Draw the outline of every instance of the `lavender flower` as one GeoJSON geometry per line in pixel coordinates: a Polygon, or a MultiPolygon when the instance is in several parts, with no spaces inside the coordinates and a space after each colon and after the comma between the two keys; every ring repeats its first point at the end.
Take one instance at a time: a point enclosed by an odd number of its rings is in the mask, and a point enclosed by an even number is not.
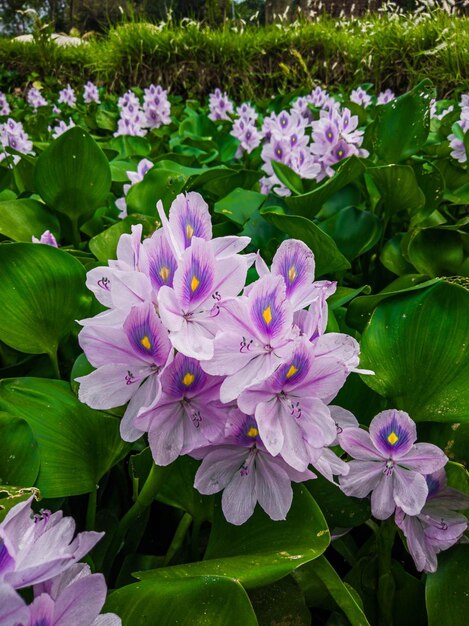
{"type": "Polygon", "coordinates": [[[384,91],[380,92],[377,99],[377,105],[383,105],[395,99],[396,97],[394,93],[391,89],[390,90],[389,88],[384,91]]]}
{"type": "Polygon", "coordinates": [[[11,111],[11,109],[6,96],[3,92],[0,92],[0,115],[2,116],[6,116],[10,115],[11,111]]]}
{"type": "Polygon", "coordinates": [[[28,90],[27,96],[27,101],[29,105],[33,107],[35,112],[39,107],[47,106],[48,104],[47,100],[45,99],[37,88],[33,87],[28,90]]]}
{"type": "Polygon", "coordinates": [[[52,137],[55,139],[69,130],[74,127],[75,127],[75,125],[74,121],[70,118],[69,119],[68,125],[64,120],[60,120],[58,124],[53,128],[49,127],[49,131],[52,133],[52,137]]]}
{"type": "Polygon", "coordinates": [[[124,196],[116,200],[115,204],[120,211],[119,218],[124,219],[127,215],[126,196],[132,186],[142,181],[146,173],[155,165],[149,160],[144,158],[138,163],[136,172],[130,170],[126,172],[127,176],[130,180],[130,184],[124,184],[123,188],[124,196]]]}
{"type": "Polygon", "coordinates": [[[226,92],[222,93],[218,87],[214,92],[209,95],[209,106],[210,112],[208,116],[212,121],[226,120],[230,120],[230,114],[233,114],[233,103],[230,101],[226,92]]]}
{"type": "Polygon", "coordinates": [[[396,506],[402,509],[407,515],[416,515],[420,513],[426,501],[428,490],[424,475],[437,471],[445,465],[447,458],[439,448],[431,444],[423,443],[415,444],[417,436],[415,424],[407,413],[393,409],[381,412],[374,417],[370,425],[369,434],[358,428],[348,428],[339,435],[339,444],[354,459],[349,464],[350,470],[347,476],[341,478],[340,483],[342,490],[348,495],[361,498],[366,497],[371,491],[371,506],[373,515],[378,519],[386,519],[393,514],[396,506]]]}
{"type": "Polygon", "coordinates": [[[240,141],[240,149],[235,156],[238,158],[245,152],[250,153],[261,144],[261,136],[253,121],[241,118],[233,121],[233,127],[230,133],[231,135],[240,141]]]}
{"type": "Polygon", "coordinates": [[[57,248],[59,247],[56,239],[52,233],[48,230],[44,231],[39,239],[34,236],[32,236],[32,241],[33,243],[37,243],[49,245],[57,248]]]}
{"type": "Polygon", "coordinates": [[[395,521],[397,525],[403,532],[407,540],[407,546],[418,571],[435,572],[437,568],[437,554],[449,548],[460,540],[468,525],[468,521],[465,514],[456,512],[469,508],[469,497],[458,491],[447,486],[447,480],[444,469],[426,476],[428,488],[428,496],[425,504],[421,512],[414,516],[408,515],[400,508],[396,508],[395,521]]]}
{"type": "Polygon", "coordinates": [[[358,89],[352,90],[350,97],[350,101],[359,105],[363,107],[363,108],[367,108],[371,103],[371,96],[361,87],[356,88],[358,89]]]}
{"type": "Polygon", "coordinates": [[[83,532],[75,536],[75,523],[71,517],[64,517],[61,511],[54,513],[45,510],[35,515],[31,508],[32,497],[26,501],[15,505],[9,512],[0,526],[0,583],[6,583],[16,589],[38,584],[62,573],[91,550],[105,533],[83,532]]]}
{"type": "MultiPolygon", "coordinates": [[[[451,157],[458,161],[459,163],[463,163],[467,162],[467,154],[465,145],[463,140],[454,133],[451,133],[448,137],[449,144],[452,150],[451,153],[451,157]]],[[[459,121],[459,125],[463,134],[465,134],[469,129],[469,115],[468,118],[462,116],[459,121]]]]}
{"type": "Polygon", "coordinates": [[[76,107],[76,96],[74,91],[70,84],[67,84],[66,88],[59,91],[59,95],[58,104],[62,103],[67,105],[70,107],[76,107]]]}
{"type": "Polygon", "coordinates": [[[171,105],[167,97],[167,92],[160,85],[156,86],[152,84],[150,87],[144,90],[144,97],[143,110],[146,120],[145,126],[151,129],[158,128],[163,125],[167,125],[171,123],[171,119],[170,115],[171,111],[171,105]]]}
{"type": "Polygon", "coordinates": [[[88,81],[84,86],[83,99],[86,104],[94,103],[99,104],[100,100],[98,89],[96,85],[92,81],[88,81]]]}
{"type": "Polygon", "coordinates": [[[293,496],[291,482],[301,482],[316,477],[311,471],[298,472],[289,466],[280,456],[274,457],[267,452],[261,439],[256,420],[233,409],[230,416],[222,442],[192,452],[191,456],[204,459],[196,474],[194,486],[203,494],[212,494],[223,490],[222,501],[223,512],[228,522],[237,525],[243,524],[253,513],[257,502],[273,520],[284,520],[291,506],[293,496]]]}
{"type": "Polygon", "coordinates": [[[138,136],[144,136],[147,132],[144,127],[146,123],[145,116],[141,108],[139,99],[137,97],[132,91],[128,90],[124,96],[120,97],[118,101],[118,105],[120,112],[120,118],[118,122],[118,128],[114,135],[115,136],[125,135],[138,136]]]}
{"type": "MultiPolygon", "coordinates": [[[[4,124],[0,125],[0,143],[3,148],[10,147],[19,152],[25,154],[34,154],[33,149],[33,145],[27,134],[24,130],[21,122],[17,122],[10,117],[4,124]]],[[[8,155],[5,151],[0,154],[0,161],[4,160],[8,155]]],[[[20,158],[18,155],[13,155],[13,160],[15,164],[19,162],[20,158]]]]}

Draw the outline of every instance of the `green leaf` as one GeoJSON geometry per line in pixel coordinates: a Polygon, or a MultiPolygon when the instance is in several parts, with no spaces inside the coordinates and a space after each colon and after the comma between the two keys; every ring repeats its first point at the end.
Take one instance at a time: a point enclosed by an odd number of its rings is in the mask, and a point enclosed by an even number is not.
{"type": "Polygon", "coordinates": [[[285,201],[289,209],[293,211],[298,215],[311,218],[317,214],[324,203],[338,191],[362,175],[365,170],[365,166],[361,160],[356,156],[352,156],[340,163],[335,174],[313,190],[304,194],[286,197],[285,201]]]}
{"type": "Polygon", "coordinates": [[[39,490],[34,487],[21,487],[6,485],[0,485],[0,522],[2,522],[8,513],[10,509],[14,507],[15,505],[28,499],[33,495],[37,498],[39,498],[39,490]]]}
{"type": "Polygon", "coordinates": [[[26,421],[5,412],[0,412],[0,485],[34,485],[39,471],[40,459],[37,443],[31,429],[26,421]]]}
{"type": "Polygon", "coordinates": [[[345,495],[337,485],[332,483],[318,473],[317,479],[306,482],[308,489],[320,507],[328,524],[331,529],[338,528],[350,528],[358,526],[362,524],[370,518],[371,514],[369,501],[365,499],[359,499],[351,497],[345,495]]]}
{"type": "Polygon", "coordinates": [[[41,460],[39,472],[35,486],[39,488],[45,498],[56,498],[87,493],[94,490],[100,479],[122,455],[125,445],[119,435],[119,420],[99,411],[95,411],[80,403],[71,391],[68,383],[60,381],[28,377],[19,379],[7,379],[0,381],[0,411],[5,411],[28,423],[37,444],[41,460]]]}
{"type": "Polygon", "coordinates": [[[145,157],[149,155],[151,151],[151,146],[147,138],[143,137],[126,135],[121,135],[111,139],[111,140],[105,147],[117,151],[119,159],[126,159],[129,157],[134,156],[145,157]]]}
{"type": "Polygon", "coordinates": [[[252,191],[240,188],[237,188],[214,204],[214,212],[222,215],[242,227],[249,219],[261,206],[265,200],[265,195],[252,191]]]}
{"type": "Polygon", "coordinates": [[[261,214],[268,222],[281,231],[287,233],[290,237],[298,239],[307,244],[314,253],[316,264],[316,277],[349,268],[350,264],[346,258],[339,250],[334,240],[325,233],[313,222],[303,217],[294,215],[287,215],[283,213],[281,208],[273,207],[265,207],[265,210],[261,208],[261,214]]]}
{"type": "Polygon", "coordinates": [[[425,205],[425,195],[418,185],[414,171],[411,166],[403,165],[385,165],[385,166],[369,168],[367,173],[373,180],[380,193],[384,211],[388,218],[400,211],[407,211],[411,216],[425,205]]]}
{"type": "Polygon", "coordinates": [[[89,242],[89,247],[91,251],[99,261],[105,261],[116,258],[117,245],[122,234],[131,232],[132,225],[143,224],[143,234],[148,235],[155,227],[160,225],[159,221],[151,220],[148,216],[144,215],[132,214],[94,236],[89,242]]]}
{"type": "Polygon", "coordinates": [[[37,190],[46,203],[55,210],[66,215],[73,220],[77,220],[81,216],[92,212],[104,202],[111,186],[111,175],[108,161],[101,149],[85,130],[75,126],[60,136],[39,156],[35,171],[35,183],[37,190]]]}
{"type": "Polygon", "coordinates": [[[325,551],[330,541],[330,537],[326,522],[318,506],[304,487],[295,485],[293,503],[285,521],[274,522],[258,507],[252,517],[243,526],[233,526],[226,521],[220,508],[216,506],[212,529],[204,561],[147,571],[138,572],[135,576],[144,580],[151,578],[156,580],[186,577],[197,575],[213,575],[231,577],[240,581],[246,589],[259,587],[279,580],[301,565],[316,558],[325,551]]]}
{"type": "Polygon", "coordinates": [[[382,264],[390,271],[399,276],[412,273],[414,270],[413,266],[404,258],[402,251],[402,242],[404,235],[403,233],[398,233],[386,242],[383,247],[379,257],[382,264]]]}
{"type": "Polygon", "coordinates": [[[416,153],[426,142],[430,127],[430,101],[433,96],[433,87],[431,81],[425,79],[408,92],[388,103],[377,108],[377,114],[374,122],[370,127],[368,132],[371,138],[372,150],[384,163],[397,163],[416,153]]]}
{"type": "Polygon", "coordinates": [[[424,273],[434,277],[438,276],[465,275],[463,265],[469,254],[467,247],[469,236],[459,232],[440,228],[427,228],[429,229],[416,230],[410,235],[407,244],[407,255],[409,260],[418,272],[424,273]]]}
{"type": "Polygon", "coordinates": [[[269,626],[311,626],[311,614],[305,602],[304,596],[298,585],[291,576],[289,576],[268,586],[249,591],[249,596],[259,623],[269,626]]]}
{"type": "Polygon", "coordinates": [[[460,285],[439,281],[425,289],[382,302],[375,310],[362,337],[360,366],[375,371],[375,376],[363,376],[363,381],[375,391],[387,399],[391,406],[407,411],[415,421],[459,422],[469,420],[469,398],[467,392],[467,381],[469,377],[469,291],[460,285]]]}
{"type": "Polygon", "coordinates": [[[273,160],[272,159],[271,163],[273,170],[277,177],[285,186],[296,194],[300,195],[304,193],[303,182],[300,176],[297,174],[289,167],[283,163],[273,160]]]}
{"type": "Polygon", "coordinates": [[[469,609],[469,603],[467,587],[467,583],[469,576],[469,545],[458,545],[438,556],[438,570],[433,574],[428,574],[426,582],[426,602],[428,617],[428,626],[461,626],[466,623],[469,609]]]}
{"type": "Polygon", "coordinates": [[[91,301],[90,295],[85,286],[85,271],[82,265],[66,252],[47,245],[16,243],[0,246],[0,300],[2,304],[2,314],[0,318],[0,340],[19,351],[31,354],[55,354],[59,341],[69,333],[77,320],[84,316],[91,301]]]}
{"type": "Polygon", "coordinates": [[[44,231],[49,230],[55,235],[57,239],[60,237],[60,228],[58,219],[48,211],[44,205],[37,201],[29,198],[27,199],[21,199],[9,200],[0,202],[0,234],[1,234],[15,241],[31,242],[33,235],[39,238],[44,231]]]}
{"type": "Polygon", "coordinates": [[[129,214],[134,213],[140,213],[157,217],[156,203],[161,200],[165,208],[168,209],[171,203],[182,190],[187,181],[187,176],[180,174],[175,174],[174,171],[156,168],[152,168],[146,174],[143,180],[131,187],[126,197],[126,203],[129,214]]]}
{"type": "Polygon", "coordinates": [[[320,228],[334,240],[341,253],[349,260],[356,258],[374,246],[380,238],[382,233],[382,227],[380,219],[369,211],[362,211],[354,207],[346,207],[328,219],[319,224],[320,228]]]}
{"type": "Polygon", "coordinates": [[[148,580],[130,585],[111,593],[105,605],[105,611],[114,612],[122,618],[123,626],[207,626],[257,626],[257,620],[247,594],[237,580],[214,576],[199,576],[180,580],[148,580]]]}

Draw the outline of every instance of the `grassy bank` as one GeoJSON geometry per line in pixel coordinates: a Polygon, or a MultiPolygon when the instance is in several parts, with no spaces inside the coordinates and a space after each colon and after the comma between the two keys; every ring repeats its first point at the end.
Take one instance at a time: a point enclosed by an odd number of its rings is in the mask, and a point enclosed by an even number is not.
{"type": "Polygon", "coordinates": [[[469,18],[454,18],[442,12],[425,17],[370,16],[352,20],[335,20],[326,17],[312,23],[273,26],[265,28],[249,27],[237,32],[229,28],[214,31],[191,25],[185,28],[168,25],[161,29],[149,24],[130,23],[113,28],[106,37],[93,40],[78,48],[59,48],[54,45],[44,48],[37,44],[24,44],[4,39],[0,41],[0,88],[6,89],[14,83],[21,86],[26,84],[34,72],[41,80],[47,77],[77,85],[89,78],[105,83],[109,89],[122,90],[131,84],[145,85],[151,82],[163,84],[176,93],[186,96],[201,97],[217,86],[221,86],[237,99],[270,97],[272,93],[309,87],[316,83],[340,84],[348,88],[367,81],[373,82],[376,88],[389,87],[403,92],[424,77],[430,78],[439,89],[440,97],[448,95],[461,86],[469,88],[469,18]]]}

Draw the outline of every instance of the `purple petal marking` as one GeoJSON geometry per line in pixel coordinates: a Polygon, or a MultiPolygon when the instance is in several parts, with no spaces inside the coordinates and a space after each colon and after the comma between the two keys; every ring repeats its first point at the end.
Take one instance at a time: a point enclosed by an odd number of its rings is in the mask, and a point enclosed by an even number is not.
{"type": "Polygon", "coordinates": [[[146,361],[150,361],[161,367],[166,362],[171,346],[167,332],[155,311],[152,303],[146,303],[139,306],[133,306],[124,323],[124,330],[130,343],[136,354],[137,354],[146,361]]]}
{"type": "Polygon", "coordinates": [[[193,236],[192,244],[184,253],[180,264],[175,274],[174,281],[174,288],[183,309],[187,309],[187,312],[192,312],[194,308],[201,304],[210,297],[213,292],[215,277],[215,258],[212,248],[202,239],[193,236]]]}
{"type": "Polygon", "coordinates": [[[301,341],[296,347],[290,359],[279,367],[272,376],[270,380],[266,382],[266,386],[272,386],[272,390],[280,391],[284,389],[293,389],[303,381],[309,373],[314,359],[310,346],[301,341]]]}
{"type": "Polygon", "coordinates": [[[250,318],[256,329],[259,336],[269,343],[273,340],[282,338],[286,335],[287,331],[291,331],[293,316],[293,312],[290,304],[286,299],[286,288],[282,277],[269,275],[260,279],[254,285],[249,293],[249,298],[250,318]]]}
{"type": "Polygon", "coordinates": [[[9,552],[5,543],[4,539],[0,535],[0,578],[3,578],[4,574],[9,571],[13,569],[15,565],[15,561],[9,552]]]}
{"type": "Polygon", "coordinates": [[[143,244],[148,256],[149,272],[151,282],[154,289],[158,292],[161,286],[166,286],[173,287],[174,274],[177,268],[177,261],[171,247],[168,242],[163,230],[159,229],[154,233],[150,239],[146,239],[143,244]]]}
{"type": "Polygon", "coordinates": [[[192,243],[193,237],[197,237],[201,239],[208,240],[212,239],[212,230],[211,219],[207,203],[199,193],[195,192],[189,192],[186,194],[179,194],[173,202],[169,212],[169,226],[181,250],[188,248],[192,243]]]}
{"type": "Polygon", "coordinates": [[[272,274],[282,276],[285,282],[287,298],[292,298],[296,292],[303,286],[312,283],[314,279],[315,264],[314,255],[307,245],[298,240],[290,239],[281,243],[273,259],[272,266],[272,274]]]}
{"type": "Polygon", "coordinates": [[[370,425],[369,431],[371,439],[376,449],[380,451],[384,458],[399,459],[408,453],[411,449],[417,437],[415,424],[408,414],[402,411],[391,409],[382,412],[375,416],[370,425]]]}
{"type": "Polygon", "coordinates": [[[165,393],[175,398],[180,399],[186,396],[193,396],[203,389],[207,382],[208,376],[202,369],[199,362],[195,359],[187,357],[180,353],[177,353],[173,361],[165,370],[162,376],[162,385],[165,393]]]}

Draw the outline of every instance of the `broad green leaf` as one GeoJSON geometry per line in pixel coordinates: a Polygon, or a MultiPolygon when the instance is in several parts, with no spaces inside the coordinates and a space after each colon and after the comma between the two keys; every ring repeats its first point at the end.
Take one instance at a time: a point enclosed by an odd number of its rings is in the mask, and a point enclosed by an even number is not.
{"type": "Polygon", "coordinates": [[[14,241],[32,242],[32,236],[39,238],[44,231],[50,230],[58,240],[60,236],[60,226],[57,217],[50,213],[44,205],[37,201],[29,198],[27,199],[17,199],[4,201],[0,202],[0,233],[14,241]]]}
{"type": "Polygon", "coordinates": [[[442,228],[430,228],[414,231],[410,236],[407,242],[407,256],[418,272],[424,273],[434,277],[439,276],[466,275],[463,265],[469,255],[469,235],[459,232],[442,228]]]}
{"type": "Polygon", "coordinates": [[[153,230],[160,225],[158,220],[153,220],[146,215],[132,214],[96,235],[89,241],[89,247],[91,251],[99,261],[105,261],[116,258],[117,245],[122,234],[131,232],[132,225],[143,224],[143,236],[148,235],[153,230]]]}
{"type": "Polygon", "coordinates": [[[28,499],[33,495],[39,500],[40,494],[38,489],[34,487],[21,487],[6,485],[0,485],[0,522],[2,522],[11,508],[28,499]]]}
{"type": "Polygon", "coordinates": [[[462,286],[444,281],[439,281],[425,289],[387,300],[378,305],[362,337],[360,366],[375,371],[375,376],[363,376],[363,381],[375,391],[387,399],[391,406],[407,411],[415,421],[461,422],[469,421],[469,398],[467,392],[467,383],[469,376],[469,291],[462,286]]]}
{"type": "Polygon", "coordinates": [[[380,238],[382,233],[382,227],[380,219],[369,211],[361,211],[353,207],[348,207],[343,209],[328,219],[319,224],[320,228],[334,240],[341,253],[349,260],[356,258],[374,246],[380,238]]]}
{"type": "Polygon", "coordinates": [[[469,545],[458,545],[438,555],[438,571],[428,575],[426,582],[426,602],[428,617],[428,626],[461,626],[466,623],[469,612],[469,599],[467,585],[469,574],[469,545]]]}
{"type": "Polygon", "coordinates": [[[37,443],[31,429],[26,421],[13,415],[0,411],[0,485],[19,485],[30,486],[34,485],[39,471],[40,459],[37,443]]]}
{"type": "Polygon", "coordinates": [[[258,507],[252,517],[243,526],[235,526],[227,523],[219,506],[215,509],[213,525],[204,561],[147,571],[138,572],[135,576],[143,580],[151,578],[156,580],[205,575],[224,576],[238,580],[248,589],[259,587],[279,580],[302,564],[314,559],[324,552],[330,542],[330,537],[326,522],[319,508],[304,486],[295,486],[293,503],[285,521],[274,522],[258,507]]]}
{"type": "Polygon", "coordinates": [[[2,314],[0,318],[0,340],[19,351],[31,354],[55,354],[59,341],[69,333],[77,320],[86,314],[91,299],[85,285],[85,270],[79,262],[64,251],[47,245],[16,243],[0,246],[0,300],[2,304],[2,314]]]}
{"type": "Polygon", "coordinates": [[[265,196],[257,192],[240,188],[237,188],[214,204],[214,212],[222,215],[239,225],[243,226],[249,219],[261,206],[265,200],[265,196]]]}
{"type": "Polygon", "coordinates": [[[197,576],[180,580],[147,580],[124,587],[113,592],[108,598],[104,610],[117,613],[122,619],[123,626],[196,626],[257,626],[258,622],[248,597],[246,593],[237,580],[214,576],[197,576]]]}
{"type": "Polygon", "coordinates": [[[383,166],[370,168],[366,172],[373,180],[380,193],[385,215],[389,217],[396,214],[401,211],[407,211],[410,215],[414,214],[425,205],[425,196],[419,185],[413,169],[409,166],[405,165],[387,165],[383,166]]]}
{"type": "Polygon", "coordinates": [[[180,174],[175,174],[174,171],[156,168],[152,168],[147,173],[142,181],[132,186],[129,191],[126,197],[126,201],[128,213],[140,213],[157,217],[156,203],[161,199],[162,202],[167,211],[172,202],[182,190],[187,181],[187,176],[180,174]]]}
{"type": "Polygon", "coordinates": [[[81,216],[92,212],[104,202],[111,186],[111,175],[108,161],[101,149],[85,130],[75,126],[57,138],[38,158],[35,171],[35,184],[37,190],[48,206],[76,221],[81,216]]]}
{"type": "Polygon", "coordinates": [[[277,177],[286,187],[292,191],[297,195],[300,195],[304,193],[303,183],[301,177],[289,167],[283,163],[278,161],[272,160],[271,163],[273,170],[277,177]]]}
{"type": "Polygon", "coordinates": [[[426,79],[422,81],[410,91],[390,102],[377,108],[376,118],[368,133],[371,139],[372,149],[380,159],[386,163],[397,163],[416,153],[426,142],[430,126],[430,101],[433,96],[433,87],[430,80],[426,79]]]}
{"type": "Polygon", "coordinates": [[[311,218],[317,214],[324,203],[338,191],[362,175],[365,170],[365,165],[358,157],[352,156],[340,163],[334,175],[311,191],[300,195],[286,197],[285,201],[289,209],[290,209],[298,215],[311,218]]]}
{"type": "Polygon", "coordinates": [[[119,435],[119,420],[103,412],[95,411],[80,403],[71,391],[67,382],[36,378],[22,378],[0,380],[0,411],[5,411],[27,422],[37,443],[41,461],[39,472],[35,485],[47,499],[87,493],[95,489],[100,479],[122,455],[125,445],[119,435]]]}
{"type": "Polygon", "coordinates": [[[298,239],[302,241],[308,245],[315,255],[316,267],[316,277],[349,268],[350,264],[346,258],[339,250],[334,240],[325,233],[312,221],[300,216],[283,214],[281,208],[271,207],[265,207],[265,210],[261,208],[261,215],[271,224],[281,231],[287,233],[290,237],[298,239]]]}
{"type": "Polygon", "coordinates": [[[398,233],[384,244],[380,254],[380,261],[388,270],[399,276],[412,273],[414,270],[413,266],[404,258],[402,251],[402,242],[404,235],[403,233],[398,233]]]}
{"type": "Polygon", "coordinates": [[[121,159],[126,159],[129,157],[134,156],[145,157],[149,155],[151,150],[151,146],[147,138],[143,137],[126,135],[121,135],[111,139],[111,141],[105,146],[118,152],[118,157],[121,159]]]}
{"type": "Polygon", "coordinates": [[[337,485],[332,483],[319,474],[317,478],[306,483],[308,489],[320,507],[323,514],[331,530],[335,528],[350,528],[358,526],[364,523],[371,517],[370,504],[368,500],[355,498],[346,496],[337,485]]]}
{"type": "Polygon", "coordinates": [[[306,603],[302,591],[291,575],[281,580],[267,586],[249,591],[249,596],[259,623],[271,626],[311,626],[311,615],[306,603]]]}

